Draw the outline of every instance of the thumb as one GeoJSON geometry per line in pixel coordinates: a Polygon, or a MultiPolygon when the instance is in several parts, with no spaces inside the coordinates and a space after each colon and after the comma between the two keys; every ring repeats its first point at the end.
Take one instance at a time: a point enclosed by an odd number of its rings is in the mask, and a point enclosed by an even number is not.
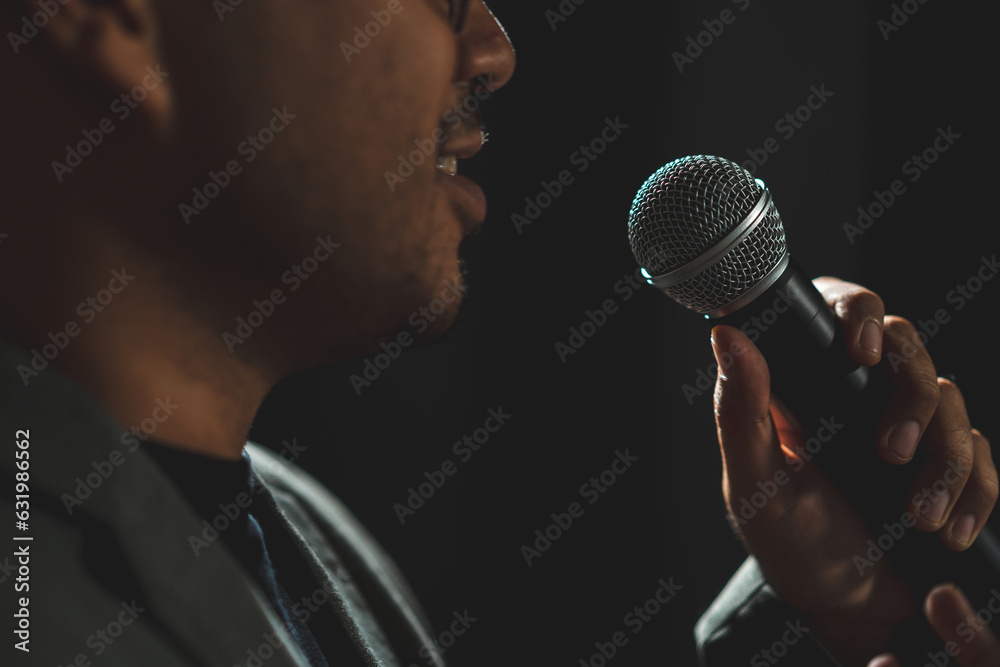
{"type": "Polygon", "coordinates": [[[742,494],[743,489],[755,487],[756,481],[770,479],[784,462],[770,414],[770,378],[766,361],[755,345],[738,329],[724,325],[715,327],[712,332],[712,344],[719,368],[715,396],[715,410],[718,433],[725,469],[731,493],[742,494]]]}

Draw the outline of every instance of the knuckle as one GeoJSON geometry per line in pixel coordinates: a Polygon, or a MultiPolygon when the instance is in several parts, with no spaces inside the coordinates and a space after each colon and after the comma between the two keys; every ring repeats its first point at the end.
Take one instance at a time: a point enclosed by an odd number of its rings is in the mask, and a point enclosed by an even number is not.
{"type": "Polygon", "coordinates": [[[841,319],[856,320],[861,321],[874,316],[880,319],[884,318],[884,305],[881,298],[876,294],[864,288],[852,286],[852,289],[844,290],[837,294],[833,304],[836,313],[841,319]]]}
{"type": "Polygon", "coordinates": [[[914,326],[906,319],[890,316],[883,319],[883,328],[887,349],[896,351],[902,354],[907,358],[932,366],[930,358],[925,349],[922,341],[914,326]]]}
{"type": "Polygon", "coordinates": [[[971,466],[975,457],[975,444],[970,430],[964,426],[956,426],[943,431],[944,438],[950,451],[950,458],[961,464],[971,466]]]}
{"type": "Polygon", "coordinates": [[[860,310],[867,314],[872,312],[877,313],[884,317],[885,307],[882,299],[875,293],[865,289],[861,289],[856,296],[857,302],[860,310]]]}
{"type": "Polygon", "coordinates": [[[941,392],[937,382],[928,378],[923,377],[919,377],[914,379],[909,388],[912,403],[921,413],[933,414],[936,410],[940,402],[941,392]]]}
{"type": "Polygon", "coordinates": [[[971,450],[962,449],[948,453],[948,464],[942,468],[942,476],[947,482],[953,474],[958,478],[950,486],[959,486],[965,484],[973,475],[974,467],[975,463],[974,456],[971,450]]]}

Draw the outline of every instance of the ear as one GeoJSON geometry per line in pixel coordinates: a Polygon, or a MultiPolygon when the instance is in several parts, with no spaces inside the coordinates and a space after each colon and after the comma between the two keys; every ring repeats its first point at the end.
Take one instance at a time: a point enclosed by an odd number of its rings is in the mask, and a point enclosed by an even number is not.
{"type": "Polygon", "coordinates": [[[67,67],[84,86],[93,86],[98,96],[106,96],[108,106],[119,104],[144,116],[154,127],[164,128],[172,113],[172,96],[167,73],[160,60],[156,19],[151,6],[152,0],[19,0],[29,16],[46,15],[48,20],[39,31],[50,57],[67,67]]]}

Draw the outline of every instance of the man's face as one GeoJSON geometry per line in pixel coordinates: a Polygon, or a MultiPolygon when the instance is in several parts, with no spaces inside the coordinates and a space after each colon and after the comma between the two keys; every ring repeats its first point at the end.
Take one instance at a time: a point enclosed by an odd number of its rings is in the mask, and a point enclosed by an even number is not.
{"type": "MultiPolygon", "coordinates": [[[[272,288],[282,289],[289,299],[269,327],[295,333],[304,349],[334,345],[329,358],[364,352],[405,325],[411,314],[427,307],[446,291],[451,301],[429,331],[440,332],[453,320],[459,304],[451,285],[461,285],[458,244],[483,221],[484,204],[477,186],[438,167],[450,156],[470,156],[482,144],[478,118],[462,103],[477,86],[501,87],[511,76],[515,57],[505,34],[481,1],[471,3],[465,28],[457,36],[448,23],[446,0],[297,0],[278,2],[244,2],[217,17],[208,3],[158,3],[161,49],[174,100],[173,138],[164,147],[177,167],[166,180],[168,210],[204,264],[219,268],[219,280],[250,280],[246,297],[263,298],[272,288]],[[196,195],[230,164],[240,169],[200,213],[192,216],[196,195]],[[318,237],[340,244],[331,258],[307,263],[313,273],[285,273],[316,250],[318,237]]],[[[224,323],[246,314],[253,305],[248,298],[217,314],[224,323]]]]}

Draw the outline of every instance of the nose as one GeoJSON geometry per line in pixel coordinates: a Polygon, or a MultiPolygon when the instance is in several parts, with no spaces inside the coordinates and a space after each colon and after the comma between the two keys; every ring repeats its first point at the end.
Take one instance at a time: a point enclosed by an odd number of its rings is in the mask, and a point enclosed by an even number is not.
{"type": "Polygon", "coordinates": [[[470,7],[466,23],[459,37],[459,59],[456,77],[457,81],[471,81],[481,76],[486,77],[492,91],[506,84],[513,75],[516,58],[513,46],[505,30],[482,0],[474,0],[470,7]]]}

